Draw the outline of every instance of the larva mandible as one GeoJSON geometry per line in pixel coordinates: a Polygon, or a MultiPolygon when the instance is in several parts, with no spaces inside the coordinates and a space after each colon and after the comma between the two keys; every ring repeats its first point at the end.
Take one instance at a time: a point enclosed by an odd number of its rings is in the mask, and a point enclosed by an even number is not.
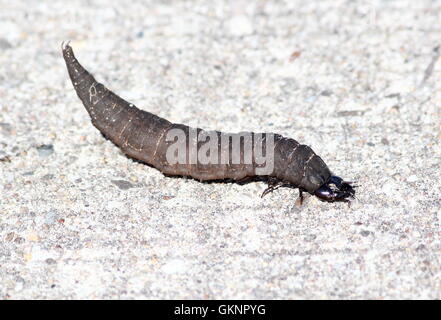
{"type": "MultiPolygon", "coordinates": [[[[77,60],[69,43],[62,43],[62,51],[69,75],[75,90],[90,116],[93,124],[102,134],[122,150],[127,156],[151,165],[167,175],[188,176],[202,181],[231,179],[239,182],[247,179],[267,181],[268,185],[262,196],[281,186],[299,188],[301,201],[303,190],[325,201],[331,202],[340,201],[349,203],[356,193],[351,183],[333,175],[325,163],[309,146],[300,144],[296,140],[276,134],[260,134],[252,133],[226,134],[216,131],[211,133],[209,141],[215,141],[216,153],[210,150],[218,161],[222,150],[228,151],[226,161],[205,162],[197,157],[196,161],[190,161],[190,150],[191,142],[195,141],[192,135],[209,134],[201,129],[194,129],[184,125],[172,123],[151,113],[141,110],[121,98],[96,80],[77,60]],[[167,139],[172,130],[183,132],[186,155],[183,162],[170,163],[167,152],[176,141],[167,139]],[[263,164],[257,157],[257,153],[271,155],[272,166],[270,171],[262,173],[263,164]],[[251,144],[250,161],[245,161],[246,155],[244,150],[251,144]],[[233,161],[234,151],[239,146],[237,154],[240,161],[233,161]],[[259,137],[261,144],[256,144],[259,137]],[[226,141],[221,139],[227,135],[226,141]],[[273,143],[269,144],[270,139],[273,143]]],[[[202,151],[206,141],[196,140],[196,152],[202,151]]]]}

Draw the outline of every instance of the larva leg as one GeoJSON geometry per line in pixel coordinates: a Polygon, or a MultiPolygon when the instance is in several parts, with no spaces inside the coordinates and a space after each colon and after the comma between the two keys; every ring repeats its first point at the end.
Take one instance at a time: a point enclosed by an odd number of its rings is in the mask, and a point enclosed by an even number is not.
{"type": "Polygon", "coordinates": [[[269,193],[283,186],[287,185],[286,183],[279,179],[274,177],[268,177],[268,186],[263,192],[261,196],[261,198],[262,198],[269,193]]]}
{"type": "Polygon", "coordinates": [[[298,201],[300,206],[302,206],[304,199],[303,191],[300,187],[299,189],[299,196],[298,201]]]}

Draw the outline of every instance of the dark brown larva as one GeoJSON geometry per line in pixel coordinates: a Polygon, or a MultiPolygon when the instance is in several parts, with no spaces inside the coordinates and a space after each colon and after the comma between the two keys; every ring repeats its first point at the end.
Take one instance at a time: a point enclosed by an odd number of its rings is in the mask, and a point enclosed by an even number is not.
{"type": "MultiPolygon", "coordinates": [[[[62,44],[62,51],[69,75],[78,96],[83,103],[91,118],[93,124],[102,134],[116,145],[128,156],[151,165],[167,175],[189,176],[202,181],[210,180],[229,179],[240,181],[258,176],[259,168],[254,149],[251,163],[243,161],[244,155],[240,155],[240,163],[229,161],[223,164],[215,163],[202,164],[199,160],[195,163],[190,162],[187,155],[186,162],[172,164],[167,161],[167,150],[173,142],[166,139],[168,132],[172,129],[181,129],[185,134],[185,138],[189,146],[191,129],[200,134],[202,129],[193,129],[185,125],[172,123],[151,113],[139,109],[132,104],[127,102],[98,82],[94,78],[87,70],[83,68],[75,57],[72,48],[67,44],[62,44]]],[[[355,194],[350,184],[337,177],[332,175],[325,163],[310,147],[300,144],[293,139],[274,134],[274,143],[273,147],[274,163],[273,170],[260,178],[269,182],[269,187],[264,194],[280,186],[286,186],[295,187],[313,194],[326,201],[348,201],[355,194]]],[[[223,133],[216,132],[220,144],[223,133]]],[[[258,135],[249,133],[254,141],[258,135]]],[[[244,139],[240,139],[240,144],[243,148],[244,139]]],[[[231,139],[228,148],[232,150],[231,139]]],[[[264,139],[270,134],[262,134],[264,139]]],[[[229,134],[233,139],[236,134],[229,134]]]]}

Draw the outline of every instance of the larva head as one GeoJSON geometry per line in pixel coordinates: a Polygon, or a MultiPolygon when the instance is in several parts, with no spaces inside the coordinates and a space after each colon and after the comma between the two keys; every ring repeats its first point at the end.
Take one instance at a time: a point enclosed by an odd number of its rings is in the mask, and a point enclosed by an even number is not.
{"type": "Polygon", "coordinates": [[[315,196],[324,201],[331,202],[335,202],[339,201],[344,202],[350,202],[350,199],[353,199],[355,194],[354,186],[351,186],[351,182],[344,181],[339,177],[335,176],[331,176],[327,183],[324,184],[314,192],[315,196]]]}

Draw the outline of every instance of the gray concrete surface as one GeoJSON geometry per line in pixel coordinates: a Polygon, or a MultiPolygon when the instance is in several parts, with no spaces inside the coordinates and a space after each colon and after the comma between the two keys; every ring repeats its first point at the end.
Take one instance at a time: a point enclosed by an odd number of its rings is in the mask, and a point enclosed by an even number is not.
{"type": "Polygon", "coordinates": [[[100,1],[0,1],[0,299],[156,299],[160,298],[205,299],[230,298],[267,299],[394,299],[441,298],[440,237],[441,176],[440,171],[441,145],[441,68],[435,48],[441,44],[441,1],[214,1],[137,1],[132,3],[100,1]],[[359,181],[358,200],[351,205],[323,203],[310,196],[301,208],[296,205],[297,190],[281,189],[261,200],[264,184],[202,184],[192,180],[167,178],[153,168],[131,161],[99,134],[73,90],[61,56],[60,43],[69,39],[80,61],[102,82],[133,104],[176,122],[231,132],[247,130],[277,132],[311,145],[336,174],[359,181]]]}

